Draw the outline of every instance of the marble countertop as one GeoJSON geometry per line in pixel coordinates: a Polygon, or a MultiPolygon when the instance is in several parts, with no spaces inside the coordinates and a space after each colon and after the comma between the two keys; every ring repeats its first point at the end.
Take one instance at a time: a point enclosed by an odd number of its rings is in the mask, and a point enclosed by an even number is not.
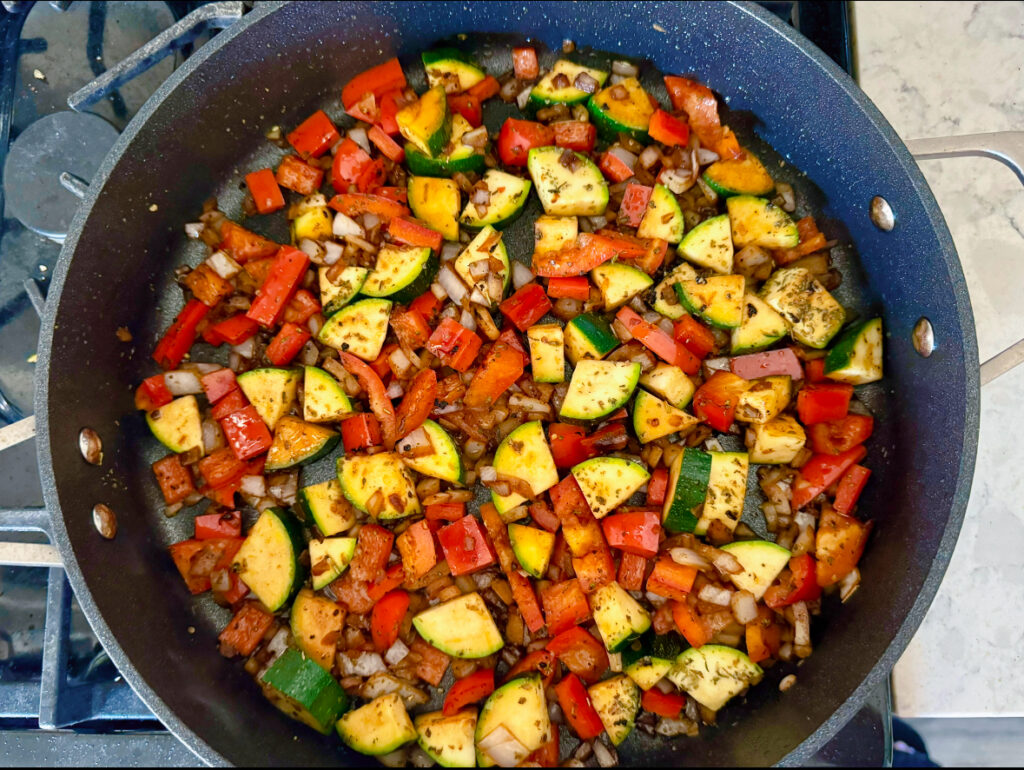
{"type": "MultiPolygon", "coordinates": [[[[1024,621],[1024,469],[1024,408],[1019,401],[1024,389],[1023,366],[989,384],[981,394],[981,427],[975,478],[963,530],[947,574],[928,615],[893,673],[895,712],[901,716],[1024,716],[1024,653],[1019,641],[1024,621]]],[[[1024,2],[979,2],[854,2],[854,27],[860,84],[904,139],[1024,129],[1024,2]]],[[[1024,190],[1010,169],[986,157],[924,161],[920,165],[943,211],[964,268],[975,317],[981,358],[986,361],[1024,335],[1024,190]]]]}

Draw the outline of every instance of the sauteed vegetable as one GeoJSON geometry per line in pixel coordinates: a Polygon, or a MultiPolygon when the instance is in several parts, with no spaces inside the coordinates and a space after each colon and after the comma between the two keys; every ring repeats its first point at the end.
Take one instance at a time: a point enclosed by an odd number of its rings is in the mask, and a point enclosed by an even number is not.
{"type": "Polygon", "coordinates": [[[806,658],[823,593],[853,594],[871,525],[859,516],[858,499],[872,472],[863,464],[874,425],[856,387],[882,378],[882,321],[851,317],[831,293],[842,281],[813,215],[794,220],[797,198],[721,120],[715,95],[695,79],[665,75],[666,101],[640,83],[638,66],[622,60],[597,67],[569,52],[545,70],[532,47],[513,49],[514,70],[497,79],[461,50],[445,47],[421,54],[427,87],[417,94],[395,58],[356,76],[341,89],[341,102],[267,138],[282,148],[276,167],[251,170],[241,225],[209,201],[186,232],[207,245],[205,260],[176,274],[187,302],[152,353],[162,371],[139,384],[135,403],[170,454],[152,465],[170,516],[195,509],[195,538],[170,545],[170,555],[191,594],[208,593],[233,615],[218,637],[224,656],[240,656],[267,698],[286,714],[390,765],[501,766],[617,761],[616,748],[635,733],[691,737],[774,666],[806,658]],[[539,200],[532,253],[521,253],[502,233],[539,200]],[[272,218],[287,218],[291,242],[282,244],[258,234],[272,218]],[[482,120],[503,103],[516,107],[495,133],[482,120]]]}

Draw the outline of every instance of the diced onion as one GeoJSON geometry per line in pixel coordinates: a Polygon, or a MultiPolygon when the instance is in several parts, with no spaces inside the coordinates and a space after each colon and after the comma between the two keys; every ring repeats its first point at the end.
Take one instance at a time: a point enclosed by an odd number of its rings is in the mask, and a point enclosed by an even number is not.
{"type": "MultiPolygon", "coordinates": [[[[693,186],[694,179],[691,174],[684,172],[679,169],[665,169],[658,175],[658,182],[666,186],[673,194],[681,194],[693,186]]],[[[700,182],[699,177],[696,181],[700,182]]]]}
{"type": "Polygon", "coordinates": [[[232,351],[244,359],[251,359],[255,356],[256,344],[256,340],[255,335],[238,344],[231,347],[232,351]]]}
{"type": "Polygon", "coordinates": [[[514,411],[535,412],[546,413],[550,412],[550,404],[535,398],[529,397],[518,393],[510,396],[508,400],[509,408],[514,411]]]}
{"type": "Polygon", "coordinates": [[[690,731],[690,724],[687,720],[681,719],[676,719],[662,718],[655,727],[655,732],[659,735],[667,737],[673,737],[681,735],[687,735],[690,731]]]}
{"type": "Polygon", "coordinates": [[[600,216],[592,216],[587,218],[591,226],[595,231],[600,229],[604,227],[608,224],[608,219],[602,215],[600,216]]]}
{"type": "Polygon", "coordinates": [[[481,482],[492,482],[497,481],[497,470],[492,466],[479,466],[477,470],[481,482]]]}
{"type": "Polygon", "coordinates": [[[209,256],[206,260],[206,264],[218,274],[222,279],[229,280],[236,275],[241,270],[241,266],[224,251],[218,250],[209,256]]]}
{"type": "Polygon", "coordinates": [[[315,313],[307,320],[307,327],[313,336],[317,336],[322,328],[323,324],[323,318],[319,313],[315,313]]]}
{"type": "Polygon", "coordinates": [[[691,549],[682,547],[669,549],[669,555],[675,563],[685,566],[690,566],[703,571],[710,570],[712,566],[711,562],[701,556],[691,549]]]}
{"type": "Polygon", "coordinates": [[[404,389],[399,381],[393,380],[389,385],[387,389],[387,395],[389,399],[395,399],[401,397],[404,393],[404,389]]]}
{"type": "Polygon", "coordinates": [[[727,589],[718,587],[710,583],[706,583],[700,590],[698,594],[698,599],[705,602],[722,606],[730,606],[733,591],[727,589]]]}
{"type": "Polygon", "coordinates": [[[375,757],[380,763],[386,767],[395,768],[405,767],[408,763],[409,753],[409,748],[404,746],[386,754],[375,757]]]}
{"type": "Polygon", "coordinates": [[[810,645],[810,620],[806,602],[802,601],[793,604],[792,607],[794,619],[794,636],[793,640],[794,648],[806,647],[810,645]]]}
{"type": "Polygon", "coordinates": [[[840,600],[844,603],[854,594],[859,587],[861,579],[861,576],[858,568],[854,568],[851,572],[846,575],[840,582],[840,600]]]}
{"type": "Polygon", "coordinates": [[[512,281],[513,285],[516,290],[529,283],[534,280],[534,274],[530,268],[518,261],[514,261],[512,265],[512,281]]]}
{"type": "Polygon", "coordinates": [[[483,148],[487,143],[489,139],[486,126],[481,126],[464,134],[461,138],[462,144],[474,148],[483,148]]]}
{"type": "Polygon", "coordinates": [[[662,317],[655,323],[663,332],[671,337],[674,333],[674,329],[672,321],[666,318],[662,317]]]}
{"type": "Polygon", "coordinates": [[[593,748],[595,757],[600,767],[611,767],[617,764],[618,759],[614,751],[609,748],[599,739],[593,741],[593,748]]]}
{"type": "Polygon", "coordinates": [[[695,179],[697,184],[700,188],[705,198],[712,203],[718,202],[718,193],[706,183],[702,177],[699,176],[695,179]]]}
{"type": "Polygon", "coordinates": [[[184,370],[177,370],[164,373],[164,382],[167,388],[173,396],[177,397],[181,396],[198,394],[202,392],[202,387],[199,378],[195,372],[184,370]]]}
{"type": "Polygon", "coordinates": [[[202,233],[205,228],[205,224],[202,222],[185,223],[184,229],[188,238],[193,239],[199,239],[202,233]]]}
{"type": "Polygon", "coordinates": [[[409,648],[403,643],[401,639],[397,639],[384,655],[384,659],[388,664],[393,666],[405,658],[409,652],[409,648]]]}
{"type": "Polygon", "coordinates": [[[745,590],[741,590],[733,594],[731,601],[731,608],[736,621],[742,624],[746,624],[754,621],[757,617],[758,613],[756,601],[751,593],[745,590]]]}
{"type": "MultiPolygon", "coordinates": [[[[470,302],[486,307],[490,307],[490,301],[478,288],[473,288],[470,297],[470,302]]],[[[463,311],[465,314],[467,311],[463,311]]]]}
{"type": "Polygon", "coordinates": [[[608,150],[609,153],[624,163],[631,171],[635,170],[638,158],[635,154],[620,146],[615,146],[608,150]]]}
{"type": "Polygon", "coordinates": [[[326,265],[330,266],[336,264],[342,256],[343,252],[343,246],[333,241],[327,241],[323,244],[324,250],[324,255],[323,260],[326,265]]]}
{"type": "Polygon", "coordinates": [[[365,234],[362,226],[346,215],[338,211],[335,215],[332,226],[332,232],[336,237],[357,236],[361,237],[365,234]]]}
{"type": "Polygon", "coordinates": [[[723,550],[717,550],[712,561],[716,569],[721,573],[727,575],[734,575],[744,572],[743,566],[740,563],[731,553],[723,550]]]}
{"type": "Polygon", "coordinates": [[[439,284],[443,287],[445,292],[450,299],[457,304],[461,305],[463,299],[469,294],[469,290],[461,280],[450,267],[449,265],[444,265],[438,273],[437,280],[439,284]]]}
{"type": "Polygon", "coordinates": [[[488,259],[483,258],[475,261],[469,264],[469,271],[470,277],[476,280],[482,279],[489,271],[489,264],[488,259]]]}
{"type": "Polygon", "coordinates": [[[628,77],[636,77],[639,72],[639,68],[634,64],[627,61],[618,60],[612,63],[612,72],[616,74],[628,77]]]}
{"type": "Polygon", "coordinates": [[[375,673],[386,671],[386,666],[380,655],[376,653],[364,652],[355,660],[352,670],[354,675],[363,676],[368,677],[375,673]]]}
{"type": "Polygon", "coordinates": [[[302,238],[298,245],[300,250],[308,256],[313,262],[323,261],[324,249],[315,241],[308,238],[302,238]]]}
{"type": "Polygon", "coordinates": [[[641,166],[646,169],[649,169],[661,160],[661,153],[655,145],[650,145],[641,152],[638,159],[641,166]]]}
{"type": "Polygon", "coordinates": [[[501,767],[514,767],[520,764],[529,754],[529,750],[512,735],[504,726],[500,725],[485,737],[477,742],[477,746],[497,765],[501,767]]]}
{"type": "Polygon", "coordinates": [[[411,363],[409,359],[399,346],[389,356],[389,360],[399,377],[403,377],[407,374],[411,367],[411,363]]]}
{"type": "Polygon", "coordinates": [[[612,672],[618,673],[622,671],[622,658],[621,653],[608,653],[609,666],[612,672]]]}
{"type": "Polygon", "coordinates": [[[201,377],[224,368],[219,364],[208,362],[188,362],[183,364],[182,365],[182,369],[194,372],[201,377]]]}
{"type": "Polygon", "coordinates": [[[360,126],[356,126],[348,131],[348,136],[367,153],[371,153],[371,147],[366,129],[360,126]]]}
{"type": "Polygon", "coordinates": [[[708,165],[719,160],[720,156],[715,152],[709,149],[703,147],[699,147],[696,155],[698,163],[701,166],[708,165]]]}
{"type": "Polygon", "coordinates": [[[443,301],[448,298],[447,293],[444,288],[441,284],[435,282],[431,284],[430,289],[431,293],[434,295],[436,299],[443,301]]]}
{"type": "Polygon", "coordinates": [[[612,322],[612,328],[613,332],[620,341],[624,343],[631,341],[633,339],[633,335],[629,331],[625,325],[617,318],[612,322]]]}
{"type": "Polygon", "coordinates": [[[283,475],[283,480],[277,482],[269,486],[268,491],[269,495],[284,504],[290,505],[294,504],[297,496],[298,486],[298,472],[291,472],[283,475]]]}
{"type": "Polygon", "coordinates": [[[266,487],[265,478],[261,475],[247,475],[240,478],[240,491],[243,495],[247,495],[255,497],[262,497],[266,495],[266,487]]]}
{"type": "Polygon", "coordinates": [[[517,94],[515,98],[517,105],[521,111],[525,109],[529,100],[529,97],[533,87],[530,85],[525,88],[517,94]]]}
{"type": "MultiPolygon", "coordinates": [[[[463,310],[460,317],[459,323],[468,330],[475,332],[477,327],[477,323],[473,314],[467,310],[463,310]]],[[[484,301],[477,304],[486,304],[486,298],[484,301]]],[[[474,296],[480,293],[474,290],[474,296]]]]}
{"type": "Polygon", "coordinates": [[[440,257],[442,263],[448,262],[458,256],[462,249],[461,243],[453,242],[445,242],[442,247],[440,257]]]}
{"type": "Polygon", "coordinates": [[[361,218],[363,227],[367,230],[370,230],[382,222],[378,215],[368,212],[363,214],[361,218]]]}
{"type": "Polygon", "coordinates": [[[225,569],[215,569],[210,575],[210,583],[213,591],[224,593],[230,589],[231,585],[231,576],[229,570],[225,569]]]}
{"type": "Polygon", "coordinates": [[[707,359],[703,362],[709,372],[722,371],[730,371],[730,359],[727,357],[718,357],[720,358],[707,359]]]}
{"type": "Polygon", "coordinates": [[[216,421],[208,419],[202,421],[202,433],[204,450],[207,454],[225,445],[225,439],[220,427],[216,421]]]}

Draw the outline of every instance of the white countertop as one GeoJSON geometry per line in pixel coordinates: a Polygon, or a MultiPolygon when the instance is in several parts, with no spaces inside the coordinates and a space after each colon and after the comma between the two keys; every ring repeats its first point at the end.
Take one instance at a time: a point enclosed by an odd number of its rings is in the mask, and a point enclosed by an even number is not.
{"type": "MultiPolygon", "coordinates": [[[[981,429],[975,478],[963,530],[946,577],[923,624],[893,672],[895,711],[901,716],[1024,716],[1024,651],[1020,642],[1024,619],[1024,417],[1024,370],[1023,366],[988,385],[981,394],[981,429]]],[[[860,84],[904,139],[1024,129],[1024,2],[856,2],[853,9],[860,84]]],[[[1009,168],[986,157],[924,161],[920,165],[943,211],[964,268],[975,316],[981,359],[990,358],[1024,335],[1024,189],[1009,168]]]]}

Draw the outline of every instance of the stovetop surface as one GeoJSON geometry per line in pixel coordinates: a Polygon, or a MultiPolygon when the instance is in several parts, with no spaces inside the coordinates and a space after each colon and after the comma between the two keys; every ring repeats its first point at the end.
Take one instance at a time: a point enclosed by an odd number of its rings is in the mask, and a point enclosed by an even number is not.
{"type": "MultiPolygon", "coordinates": [[[[60,570],[0,566],[0,765],[60,765],[73,755],[76,762],[98,765],[189,765],[196,758],[164,729],[124,683],[91,632],[60,570]],[[53,667],[54,647],[63,663],[53,667]]],[[[15,2],[5,1],[0,16],[0,168],[33,162],[47,150],[35,145],[29,129],[42,118],[72,121],[82,117],[67,111],[67,97],[203,2],[15,2]]],[[[0,426],[32,414],[33,373],[39,318],[50,274],[60,252],[60,238],[77,200],[65,189],[36,189],[32,175],[0,192],[0,426]]],[[[887,765],[891,753],[889,693],[887,687],[877,693],[851,723],[818,756],[819,765],[887,765]]],[[[91,174],[85,155],[98,154],[97,161],[158,85],[192,52],[191,43],[88,109],[114,129],[108,137],[96,137],[91,148],[71,146],[60,150],[79,160],[83,179],[91,174]]],[[[793,24],[848,71],[853,69],[846,3],[819,2],[761,2],[764,7],[793,24]]],[[[33,441],[0,453],[0,511],[41,509],[43,505],[33,441]]],[[[10,539],[46,542],[45,533],[4,534],[10,539]]]]}

